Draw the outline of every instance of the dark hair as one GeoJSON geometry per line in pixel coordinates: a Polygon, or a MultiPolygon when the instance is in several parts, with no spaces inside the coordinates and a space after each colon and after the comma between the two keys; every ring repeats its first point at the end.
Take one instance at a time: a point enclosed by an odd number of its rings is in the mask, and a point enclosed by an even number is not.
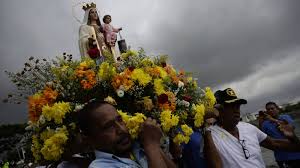
{"type": "Polygon", "coordinates": [[[103,21],[105,24],[105,19],[108,17],[112,17],[110,15],[106,15],[103,17],[103,21]]]}
{"type": "Polygon", "coordinates": [[[86,135],[91,135],[92,131],[94,128],[94,121],[93,112],[98,108],[105,104],[109,104],[108,103],[104,101],[100,101],[97,100],[93,101],[84,106],[81,110],[78,111],[78,120],[79,128],[85,136],[86,135]]]}
{"type": "Polygon", "coordinates": [[[220,99],[222,92],[223,91],[219,90],[215,92],[214,95],[216,99],[216,104],[220,104],[220,101],[221,97],[220,99]]]}
{"type": "Polygon", "coordinates": [[[270,106],[268,105],[273,105],[278,109],[280,109],[278,105],[274,102],[270,102],[266,103],[265,107],[270,106]]]}

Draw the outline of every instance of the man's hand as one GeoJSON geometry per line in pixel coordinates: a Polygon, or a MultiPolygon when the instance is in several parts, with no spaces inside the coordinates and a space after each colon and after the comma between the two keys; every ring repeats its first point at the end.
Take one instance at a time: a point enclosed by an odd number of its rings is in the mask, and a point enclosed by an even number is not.
{"type": "Polygon", "coordinates": [[[147,118],[145,122],[142,124],[141,129],[141,135],[140,137],[144,146],[145,150],[149,147],[150,148],[154,145],[160,147],[160,140],[162,136],[162,132],[160,126],[156,121],[155,119],[147,118]]]}
{"type": "Polygon", "coordinates": [[[288,122],[286,121],[282,121],[284,122],[279,123],[278,129],[283,133],[286,138],[291,140],[295,138],[296,136],[294,132],[294,127],[292,125],[288,124],[288,122]]]}
{"type": "Polygon", "coordinates": [[[167,164],[169,160],[165,160],[160,147],[160,140],[162,136],[162,132],[159,124],[157,124],[156,120],[149,118],[148,117],[144,123],[143,123],[141,127],[141,131],[140,135],[141,141],[144,147],[145,153],[147,157],[148,161],[148,167],[151,168],[159,168],[157,167],[164,168],[168,168],[167,164]]]}

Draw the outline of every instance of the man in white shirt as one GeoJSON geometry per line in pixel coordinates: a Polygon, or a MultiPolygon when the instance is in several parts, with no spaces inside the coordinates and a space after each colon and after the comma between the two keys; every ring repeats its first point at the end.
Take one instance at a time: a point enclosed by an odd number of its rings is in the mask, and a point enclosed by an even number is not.
{"type": "MultiPolygon", "coordinates": [[[[248,102],[244,99],[239,99],[231,88],[228,88],[222,91],[220,90],[215,93],[217,101],[216,103],[220,105],[219,110],[219,121],[217,125],[209,127],[213,141],[221,159],[220,158],[222,167],[227,168],[264,168],[265,166],[261,153],[260,146],[273,150],[282,149],[292,151],[300,151],[300,143],[298,138],[294,134],[292,126],[284,124],[279,124],[279,128],[282,132],[288,139],[282,140],[272,139],[253,125],[244,122],[240,122],[240,105],[248,102]]],[[[206,156],[209,160],[213,160],[220,161],[214,157],[206,156]]]]}

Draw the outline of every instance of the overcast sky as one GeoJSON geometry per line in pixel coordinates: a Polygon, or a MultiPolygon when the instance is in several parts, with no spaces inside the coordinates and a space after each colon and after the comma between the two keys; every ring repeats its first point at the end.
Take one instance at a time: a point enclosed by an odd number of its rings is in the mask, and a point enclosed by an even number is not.
{"type": "MultiPolygon", "coordinates": [[[[122,35],[132,48],[144,47],[149,54],[168,54],[173,64],[178,68],[183,68],[188,71],[192,71],[199,80],[199,85],[203,87],[210,86],[215,90],[231,87],[235,90],[238,96],[248,100],[248,104],[242,107],[243,113],[254,112],[263,107],[267,101],[275,101],[281,104],[286,102],[299,100],[300,96],[300,19],[299,0],[200,0],[95,0],[102,16],[109,13],[112,17],[112,25],[123,28],[122,35]]],[[[75,58],[79,59],[78,40],[78,29],[80,25],[72,15],[72,6],[80,1],[68,0],[1,0],[0,5],[0,65],[1,69],[0,76],[0,97],[3,98],[14,89],[3,71],[20,71],[24,63],[31,55],[43,58],[52,58],[65,52],[73,54],[75,58]]],[[[0,123],[6,123],[23,122],[27,120],[27,105],[17,105],[5,104],[1,103],[0,123]]],[[[74,9],[76,18],[82,19],[83,11],[78,7],[74,9]]]]}

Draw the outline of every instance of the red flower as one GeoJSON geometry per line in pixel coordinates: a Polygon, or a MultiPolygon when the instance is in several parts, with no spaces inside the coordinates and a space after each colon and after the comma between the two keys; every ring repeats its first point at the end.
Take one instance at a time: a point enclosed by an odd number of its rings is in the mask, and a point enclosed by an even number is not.
{"type": "Polygon", "coordinates": [[[190,102],[192,99],[192,97],[190,96],[183,96],[183,100],[188,101],[186,102],[190,102]]]}
{"type": "Polygon", "coordinates": [[[167,62],[163,62],[161,63],[162,67],[166,67],[167,64],[165,63],[167,62]]]}
{"type": "Polygon", "coordinates": [[[94,59],[98,57],[99,55],[100,57],[100,50],[99,52],[98,48],[91,48],[88,52],[88,53],[90,57],[90,58],[94,59]]]}
{"type": "Polygon", "coordinates": [[[133,67],[131,65],[128,69],[132,72],[135,68],[133,67]]]}
{"type": "Polygon", "coordinates": [[[164,104],[164,103],[168,102],[168,95],[164,94],[160,94],[162,95],[158,96],[158,101],[160,104],[164,104]]]}

